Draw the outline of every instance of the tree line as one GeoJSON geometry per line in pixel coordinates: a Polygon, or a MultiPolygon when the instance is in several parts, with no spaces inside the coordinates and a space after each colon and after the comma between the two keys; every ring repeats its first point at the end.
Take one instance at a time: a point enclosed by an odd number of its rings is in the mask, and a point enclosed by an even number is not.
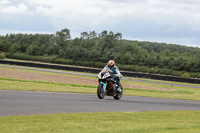
{"type": "MultiPolygon", "coordinates": [[[[70,59],[76,61],[100,62],[105,63],[111,59],[115,60],[117,64],[131,68],[131,66],[142,68],[156,69],[156,72],[152,73],[162,73],[161,69],[165,70],[169,72],[169,74],[173,74],[173,71],[181,71],[183,75],[186,72],[191,72],[195,73],[200,72],[200,48],[188,47],[174,44],[170,44],[150,42],[146,42],[126,40],[122,39],[122,34],[120,33],[109,32],[105,30],[100,33],[96,33],[95,31],[87,32],[82,32],[79,37],[71,40],[70,30],[66,28],[53,34],[8,34],[4,36],[0,36],[0,53],[5,52],[9,56],[19,54],[34,56],[47,57],[51,57],[55,59],[70,59]]],[[[11,57],[15,59],[15,56],[11,57]]],[[[143,71],[140,68],[139,71],[143,71]]]]}

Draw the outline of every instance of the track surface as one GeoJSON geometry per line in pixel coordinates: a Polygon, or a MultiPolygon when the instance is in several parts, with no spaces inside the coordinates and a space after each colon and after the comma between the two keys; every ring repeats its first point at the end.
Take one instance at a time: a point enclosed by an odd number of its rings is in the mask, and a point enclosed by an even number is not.
{"type": "MultiPolygon", "coordinates": [[[[96,75],[88,74],[79,73],[67,72],[56,70],[48,70],[36,68],[24,67],[15,66],[7,65],[0,65],[0,67],[16,68],[21,69],[31,70],[40,71],[48,72],[57,73],[67,74],[78,75],[84,76],[97,77],[96,75]]],[[[196,88],[200,88],[200,86],[190,85],[179,84],[173,83],[166,83],[161,81],[157,82],[152,81],[136,80],[135,80],[123,78],[120,80],[133,81],[140,82],[149,83],[160,84],[167,85],[176,86],[187,87],[196,88]]]]}
{"type": "Polygon", "coordinates": [[[141,97],[131,96],[123,96],[121,100],[115,100],[111,97],[108,96],[103,99],[98,99],[96,94],[91,94],[67,93],[42,92],[15,91],[0,90],[0,116],[15,115],[27,115],[38,114],[61,113],[66,113],[89,112],[121,112],[119,111],[128,112],[151,111],[156,111],[179,110],[200,110],[200,101],[184,100],[171,99],[159,98],[141,97]]]}

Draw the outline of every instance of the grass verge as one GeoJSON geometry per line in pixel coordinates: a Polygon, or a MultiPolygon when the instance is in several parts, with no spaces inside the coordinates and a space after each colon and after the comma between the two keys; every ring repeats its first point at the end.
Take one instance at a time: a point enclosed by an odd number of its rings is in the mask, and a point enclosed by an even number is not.
{"type": "MultiPolygon", "coordinates": [[[[91,73],[81,72],[69,71],[63,70],[59,70],[43,68],[39,68],[39,69],[50,70],[61,72],[66,72],[75,73],[73,74],[66,74],[50,72],[41,71],[37,71],[38,68],[36,67],[29,67],[23,66],[23,68],[27,68],[27,69],[14,68],[4,67],[0,67],[0,69],[8,69],[12,70],[29,72],[40,73],[48,74],[59,75],[74,77],[84,78],[93,79],[97,79],[96,77],[84,76],[80,75],[76,75],[77,73],[84,74],[88,74],[92,75],[97,76],[97,74],[91,73]],[[35,68],[37,70],[28,70],[28,68],[35,68]]],[[[139,81],[123,81],[124,83],[140,85],[153,86],[151,87],[155,86],[155,84],[156,83],[163,83],[174,84],[187,85],[196,86],[200,86],[199,84],[186,83],[180,82],[167,81],[161,80],[146,79],[142,78],[125,77],[123,77],[123,78],[135,80],[137,80],[139,81]],[[140,81],[148,81],[152,82],[156,82],[154,83],[153,83],[137,82],[140,81]]],[[[10,65],[6,65],[9,66],[13,66],[18,67],[20,66],[10,65]]],[[[159,86],[161,87],[166,85],[161,85],[159,86]]],[[[159,84],[156,85],[156,86],[160,85],[159,84]]],[[[2,65],[4,65],[3,63],[2,65]]]]}
{"type": "Polygon", "coordinates": [[[0,90],[14,90],[31,91],[37,91],[54,92],[63,92],[80,93],[94,93],[96,86],[88,85],[82,85],[67,83],[61,83],[49,82],[43,81],[25,80],[20,79],[4,78],[0,78],[0,90]]]}
{"type": "Polygon", "coordinates": [[[39,133],[44,132],[75,133],[79,132],[96,133],[106,132],[113,133],[119,132],[128,133],[132,132],[137,133],[181,133],[195,133],[200,132],[200,111],[152,111],[148,112],[124,112],[102,113],[69,113],[65,114],[61,113],[57,114],[37,115],[25,116],[6,116],[0,117],[0,133],[30,133],[35,132],[39,133]]]}
{"type": "Polygon", "coordinates": [[[11,65],[7,65],[5,66],[10,66],[19,67],[19,68],[0,67],[0,69],[5,70],[13,70],[17,71],[30,72],[42,74],[60,75],[64,76],[73,77],[85,78],[92,79],[98,79],[95,77],[88,76],[76,75],[79,74],[88,74],[92,75],[97,76],[97,74],[91,73],[81,72],[69,71],[65,70],[61,70],[51,69],[43,68],[29,67],[23,66],[23,68],[27,68],[28,69],[21,69],[19,66],[11,65]],[[61,72],[66,72],[73,73],[71,74],[59,73],[61,72]],[[55,72],[49,72],[45,71],[45,70],[53,71],[55,72]],[[35,69],[37,70],[30,70],[29,68],[35,69]],[[36,69],[40,69],[41,70],[38,70],[36,69]],[[44,71],[39,71],[42,70],[44,70],[44,71]]]}
{"type": "MultiPolygon", "coordinates": [[[[93,85],[83,85],[67,83],[60,83],[41,81],[26,80],[18,79],[4,78],[0,78],[0,90],[13,90],[32,91],[38,91],[57,92],[62,92],[81,93],[89,93],[96,94],[96,90],[97,86],[93,85]]],[[[152,90],[146,89],[128,88],[124,88],[124,95],[137,96],[157,97],[170,98],[183,99],[196,100],[200,100],[200,89],[191,88],[189,89],[185,88],[183,89],[176,89],[176,91],[166,91],[152,90]]]]}

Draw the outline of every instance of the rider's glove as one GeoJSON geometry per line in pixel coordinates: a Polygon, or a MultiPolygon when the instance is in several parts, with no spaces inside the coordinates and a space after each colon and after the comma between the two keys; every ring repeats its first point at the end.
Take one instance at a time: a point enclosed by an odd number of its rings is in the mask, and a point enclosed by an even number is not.
{"type": "Polygon", "coordinates": [[[121,79],[123,75],[119,74],[114,75],[119,78],[120,79],[121,79]]]}

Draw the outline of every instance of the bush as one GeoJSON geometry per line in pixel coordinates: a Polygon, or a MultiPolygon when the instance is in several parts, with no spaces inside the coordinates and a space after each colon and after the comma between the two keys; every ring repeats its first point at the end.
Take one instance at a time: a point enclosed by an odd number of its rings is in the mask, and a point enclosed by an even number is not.
{"type": "Polygon", "coordinates": [[[200,78],[200,73],[190,73],[189,76],[195,78],[200,78]]]}
{"type": "Polygon", "coordinates": [[[185,73],[180,76],[184,78],[189,78],[191,76],[187,73],[185,73]]]}
{"type": "Polygon", "coordinates": [[[5,59],[5,54],[3,53],[0,54],[0,59],[5,59]]]}

